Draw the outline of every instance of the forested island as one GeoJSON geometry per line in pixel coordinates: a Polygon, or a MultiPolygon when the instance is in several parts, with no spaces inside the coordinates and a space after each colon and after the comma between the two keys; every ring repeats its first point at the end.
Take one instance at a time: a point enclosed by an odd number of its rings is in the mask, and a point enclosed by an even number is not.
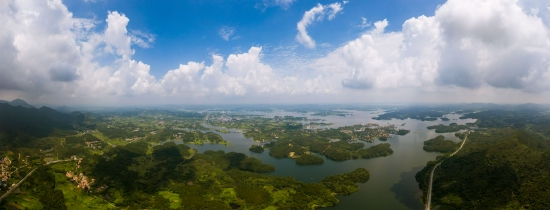
{"type": "Polygon", "coordinates": [[[369,158],[389,156],[389,155],[393,154],[393,151],[388,143],[384,143],[372,146],[366,149],[363,149],[364,145],[363,143],[333,142],[305,142],[307,147],[292,144],[289,140],[280,140],[266,145],[270,150],[269,155],[278,158],[293,158],[293,156],[300,156],[305,154],[309,151],[321,154],[332,160],[341,161],[360,158],[369,159],[369,158]]]}
{"type": "Polygon", "coordinates": [[[402,136],[407,134],[411,131],[409,130],[403,129],[399,129],[396,133],[397,135],[401,135],[402,136]]]}
{"type": "Polygon", "coordinates": [[[426,127],[429,129],[435,129],[436,134],[437,133],[441,133],[456,132],[461,130],[468,129],[469,127],[465,125],[459,125],[456,123],[451,123],[447,126],[442,124],[430,126],[426,127]]]}
{"type": "Polygon", "coordinates": [[[251,145],[249,149],[249,151],[257,153],[263,153],[264,151],[264,150],[263,146],[253,145],[251,145]]]}
{"type": "Polygon", "coordinates": [[[397,110],[390,110],[385,113],[372,118],[378,120],[383,120],[400,119],[402,120],[410,118],[411,119],[415,119],[423,121],[431,121],[436,120],[440,117],[442,117],[449,112],[445,110],[434,110],[433,108],[417,107],[408,107],[410,108],[405,108],[397,110]]]}
{"type": "Polygon", "coordinates": [[[322,180],[321,183],[326,186],[334,192],[340,194],[346,195],[350,194],[359,190],[358,186],[354,183],[364,183],[368,181],[370,177],[369,172],[365,169],[359,168],[351,172],[332,176],[330,176],[322,180]]]}
{"type": "Polygon", "coordinates": [[[347,111],[331,110],[327,110],[323,111],[319,111],[312,114],[312,116],[329,116],[331,115],[343,117],[350,115],[352,115],[352,113],[347,111]]]}
{"type": "MultiPolygon", "coordinates": [[[[243,130],[244,137],[251,138],[257,142],[267,142],[273,140],[288,138],[294,138],[297,136],[309,135],[322,141],[333,139],[348,141],[349,140],[358,140],[372,143],[376,138],[383,137],[388,138],[395,134],[399,135],[396,126],[392,124],[385,125],[381,125],[374,123],[359,124],[351,126],[345,126],[337,128],[327,128],[321,126],[331,125],[331,123],[316,123],[315,121],[305,124],[290,119],[295,119],[298,117],[280,117],[276,116],[272,118],[242,115],[223,115],[211,114],[206,117],[205,122],[213,126],[217,126],[225,128],[233,128],[243,130]]],[[[298,118],[307,122],[317,119],[298,118]]]]}
{"type": "MultiPolygon", "coordinates": [[[[376,137],[386,140],[393,135],[405,135],[411,131],[403,129],[397,129],[395,125],[391,124],[382,126],[375,123],[359,124],[351,126],[345,126],[338,128],[328,128],[318,129],[311,124],[303,124],[286,120],[288,117],[283,118],[279,117],[270,118],[253,116],[235,115],[216,115],[212,114],[206,118],[206,122],[212,125],[230,128],[243,129],[243,134],[247,137],[259,142],[271,141],[261,147],[253,145],[248,149],[253,152],[261,152],[264,150],[269,150],[269,155],[279,159],[286,158],[299,159],[300,157],[309,153],[317,153],[323,155],[332,160],[341,161],[360,158],[368,158],[388,156],[394,153],[389,144],[379,144],[367,149],[363,149],[365,144],[357,140],[373,143],[376,137]]],[[[321,160],[311,161],[312,156],[308,162],[302,158],[297,164],[302,165],[311,162],[315,162],[315,164],[323,164],[321,160]]]]}
{"type": "Polygon", "coordinates": [[[428,152],[433,152],[450,153],[456,151],[456,150],[460,145],[460,143],[456,143],[450,140],[445,140],[445,136],[440,135],[435,138],[425,141],[424,144],[423,149],[428,152]]]}
{"type": "Polygon", "coordinates": [[[324,163],[324,159],[320,157],[315,156],[310,154],[305,154],[303,155],[302,155],[296,159],[296,164],[301,165],[320,165],[324,163]]]}

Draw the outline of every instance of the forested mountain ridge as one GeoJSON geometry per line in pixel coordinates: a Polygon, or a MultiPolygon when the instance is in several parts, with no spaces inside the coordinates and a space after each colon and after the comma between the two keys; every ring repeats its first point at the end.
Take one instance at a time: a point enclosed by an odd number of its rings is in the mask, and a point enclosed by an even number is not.
{"type": "MultiPolygon", "coordinates": [[[[546,190],[550,183],[550,140],[535,133],[523,130],[509,129],[491,129],[473,132],[468,137],[467,142],[462,150],[454,156],[446,159],[434,173],[432,201],[432,206],[438,206],[442,209],[546,209],[550,207],[550,191],[546,190]]],[[[433,161],[415,176],[421,187],[426,193],[430,170],[437,161],[433,161]]]]}
{"type": "Polygon", "coordinates": [[[85,115],[81,113],[64,114],[56,111],[48,107],[43,107],[38,109],[34,108],[27,108],[20,106],[14,106],[4,103],[0,103],[0,143],[4,146],[8,145],[15,146],[33,146],[28,144],[32,142],[34,138],[46,137],[50,135],[55,131],[73,131],[77,125],[84,121],[85,115]]]}

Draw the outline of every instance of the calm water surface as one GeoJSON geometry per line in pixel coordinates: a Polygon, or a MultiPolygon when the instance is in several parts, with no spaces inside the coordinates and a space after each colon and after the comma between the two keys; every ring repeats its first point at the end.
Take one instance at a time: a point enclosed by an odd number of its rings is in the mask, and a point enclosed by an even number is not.
{"type": "MultiPolygon", "coordinates": [[[[269,112],[256,112],[246,113],[269,117],[280,116],[291,116],[324,119],[326,123],[335,123],[327,127],[335,128],[350,125],[369,123],[377,123],[381,125],[394,124],[399,128],[411,130],[406,136],[396,136],[387,140],[394,152],[392,156],[367,159],[348,160],[340,162],[331,160],[319,155],[325,159],[325,164],[313,166],[298,166],[293,159],[276,159],[270,156],[268,151],[261,154],[251,152],[247,149],[254,144],[261,144],[243,136],[242,131],[230,128],[231,133],[218,133],[226,140],[231,142],[231,146],[207,144],[202,146],[194,145],[188,145],[202,153],[207,150],[220,150],[240,152],[259,159],[265,163],[274,165],[277,170],[266,174],[281,176],[291,176],[300,181],[307,182],[318,182],[328,176],[351,171],[359,167],[368,169],[371,175],[368,182],[364,184],[359,184],[361,190],[348,196],[336,196],[341,201],[338,205],[326,209],[423,209],[423,205],[417,196],[420,191],[414,175],[423,168],[428,161],[434,160],[439,153],[429,153],[422,150],[423,142],[439,135],[425,127],[432,125],[456,123],[463,124],[476,121],[472,119],[457,119],[461,116],[457,114],[450,114],[446,115],[451,121],[422,121],[410,119],[402,120],[373,120],[372,117],[378,116],[383,111],[349,111],[353,115],[344,117],[338,116],[311,116],[312,113],[299,113],[279,111],[269,112]]],[[[459,141],[452,133],[441,134],[448,139],[459,141]]],[[[363,142],[369,147],[383,142],[376,139],[374,143],[363,142]]],[[[214,126],[204,125],[210,128],[219,128],[214,126]]]]}

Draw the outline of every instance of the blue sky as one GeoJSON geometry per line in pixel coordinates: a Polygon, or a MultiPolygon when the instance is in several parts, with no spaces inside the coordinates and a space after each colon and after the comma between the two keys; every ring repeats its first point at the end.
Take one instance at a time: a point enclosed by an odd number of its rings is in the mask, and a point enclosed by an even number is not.
{"type": "Polygon", "coordinates": [[[126,105],[228,103],[450,103],[476,102],[507,103],[550,103],[550,2],[537,0],[462,0],[318,1],[276,0],[241,1],[182,1],[78,0],[5,0],[0,3],[0,77],[0,99],[7,100],[21,98],[35,104],[70,105],[126,105]]]}
{"type": "MultiPolygon", "coordinates": [[[[108,15],[107,11],[117,11],[126,15],[130,20],[127,28],[154,34],[155,40],[150,48],[136,48],[136,54],[132,57],[151,65],[151,73],[157,77],[164,75],[168,69],[174,69],[181,63],[204,60],[210,64],[210,53],[225,55],[245,52],[251,46],[259,46],[272,47],[300,45],[295,39],[297,31],[296,24],[302,17],[304,12],[319,4],[327,5],[338,1],[295,1],[287,6],[281,5],[276,5],[274,1],[266,4],[262,1],[225,1],[221,0],[211,1],[164,1],[160,3],[154,3],[147,1],[122,0],[118,1],[98,0],[96,1],[66,1],[66,5],[75,17],[90,18],[98,20],[105,20],[108,15]],[[234,33],[227,41],[220,37],[219,30],[224,27],[234,28],[234,33]]],[[[367,23],[387,19],[390,23],[386,29],[388,31],[399,31],[403,22],[411,17],[416,17],[421,15],[432,16],[438,5],[444,2],[440,0],[417,0],[413,1],[401,0],[379,1],[353,0],[343,6],[345,10],[331,21],[325,20],[315,23],[308,28],[308,32],[317,42],[330,44],[332,49],[358,37],[362,33],[374,26],[362,28],[362,17],[367,18],[367,23]]],[[[300,46],[295,49],[298,56],[318,56],[317,53],[325,54],[325,49],[310,49],[300,46]]],[[[277,65],[276,61],[269,61],[273,65],[277,65]]],[[[106,27],[104,22],[98,28],[106,27]]]]}

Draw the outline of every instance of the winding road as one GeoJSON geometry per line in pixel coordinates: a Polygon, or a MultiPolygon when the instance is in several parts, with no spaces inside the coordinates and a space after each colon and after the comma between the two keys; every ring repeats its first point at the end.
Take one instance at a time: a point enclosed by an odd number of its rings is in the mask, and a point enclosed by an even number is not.
{"type": "MultiPolygon", "coordinates": [[[[435,165],[430,174],[430,178],[428,190],[427,197],[426,206],[425,210],[430,210],[431,208],[431,200],[432,188],[433,178],[434,172],[439,165],[445,161],[443,159],[442,161],[435,165]]],[[[455,154],[461,150],[465,143],[467,139],[469,132],[467,133],[460,147],[454,152],[448,157],[451,157],[455,155],[455,154]]]]}

